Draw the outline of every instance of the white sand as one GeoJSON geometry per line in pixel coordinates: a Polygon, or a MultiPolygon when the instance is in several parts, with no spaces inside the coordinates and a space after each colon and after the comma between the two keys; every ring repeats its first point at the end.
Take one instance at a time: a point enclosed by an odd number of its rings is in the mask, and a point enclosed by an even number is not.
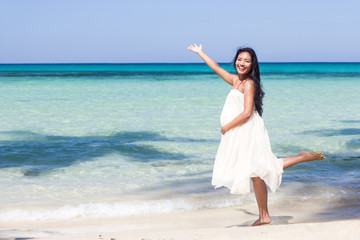
{"type": "Polygon", "coordinates": [[[207,209],[191,212],[180,212],[176,213],[110,218],[57,220],[17,222],[12,221],[0,223],[0,239],[30,238],[59,240],[84,239],[88,240],[92,239],[141,240],[202,240],[219,239],[223,240],[232,239],[289,239],[294,240],[299,239],[328,239],[355,240],[360,238],[360,217],[346,220],[346,216],[329,219],[318,222],[311,221],[312,217],[321,213],[291,210],[287,209],[286,212],[276,211],[272,212],[272,224],[264,226],[250,227],[251,223],[256,220],[256,209],[245,210],[239,207],[220,209],[207,209]]]}

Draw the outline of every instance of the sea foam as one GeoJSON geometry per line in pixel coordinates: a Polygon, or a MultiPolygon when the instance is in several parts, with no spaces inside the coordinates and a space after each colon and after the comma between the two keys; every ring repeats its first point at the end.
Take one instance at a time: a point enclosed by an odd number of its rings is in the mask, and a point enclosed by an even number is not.
{"type": "Polygon", "coordinates": [[[28,220],[33,221],[38,220],[59,219],[82,218],[105,217],[122,217],[126,216],[159,213],[166,213],[186,211],[192,211],[204,208],[220,208],[236,206],[243,203],[243,197],[226,197],[222,199],[209,199],[205,200],[201,199],[186,199],[166,200],[150,202],[118,203],[111,204],[106,202],[81,204],[76,206],[67,204],[57,209],[40,209],[24,210],[18,209],[0,213],[0,221],[9,221],[28,220]]]}

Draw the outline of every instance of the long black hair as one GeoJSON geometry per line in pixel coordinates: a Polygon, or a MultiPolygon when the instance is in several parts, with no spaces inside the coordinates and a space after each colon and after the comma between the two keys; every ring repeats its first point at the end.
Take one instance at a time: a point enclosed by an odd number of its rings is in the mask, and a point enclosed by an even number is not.
{"type": "Polygon", "coordinates": [[[262,116],[263,109],[262,108],[262,104],[263,106],[262,100],[265,94],[263,90],[262,91],[262,86],[260,80],[260,73],[258,60],[255,52],[252,48],[247,47],[243,48],[239,48],[237,52],[234,59],[233,60],[233,65],[236,71],[236,61],[240,53],[245,52],[249,53],[251,57],[251,69],[248,74],[248,77],[253,80],[255,87],[255,94],[254,98],[255,108],[259,115],[262,116]]]}

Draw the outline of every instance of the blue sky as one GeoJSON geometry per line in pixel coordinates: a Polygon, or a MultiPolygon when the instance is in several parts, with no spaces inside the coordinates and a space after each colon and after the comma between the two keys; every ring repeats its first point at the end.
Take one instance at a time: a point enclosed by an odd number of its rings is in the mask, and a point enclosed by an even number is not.
{"type": "Polygon", "coordinates": [[[212,0],[182,0],[178,1],[166,0],[52,0],[0,0],[0,63],[84,63],[165,62],[201,62],[200,58],[185,48],[192,43],[202,43],[207,54],[219,62],[229,62],[239,46],[249,46],[255,49],[261,62],[306,62],[319,61],[340,62],[345,61],[349,62],[360,61],[360,0],[344,0],[340,1],[324,0],[281,1],[275,0],[254,1],[212,0]]]}

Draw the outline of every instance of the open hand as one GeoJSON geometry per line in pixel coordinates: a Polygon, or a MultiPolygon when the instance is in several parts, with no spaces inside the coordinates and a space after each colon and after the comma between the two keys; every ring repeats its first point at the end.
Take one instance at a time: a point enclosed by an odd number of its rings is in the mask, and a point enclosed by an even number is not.
{"type": "Polygon", "coordinates": [[[196,53],[198,53],[202,51],[203,49],[201,43],[198,47],[195,43],[194,45],[190,45],[187,49],[196,53]]]}

